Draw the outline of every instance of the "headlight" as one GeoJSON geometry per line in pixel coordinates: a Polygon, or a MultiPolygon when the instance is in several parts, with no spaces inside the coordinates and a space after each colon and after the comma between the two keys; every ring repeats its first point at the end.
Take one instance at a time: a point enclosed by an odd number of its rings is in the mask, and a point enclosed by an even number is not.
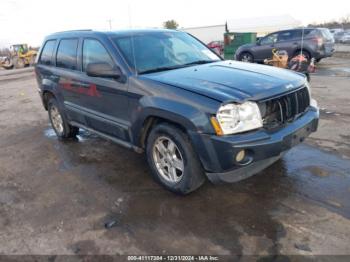
{"type": "Polygon", "coordinates": [[[227,104],[220,107],[216,115],[216,118],[212,118],[212,123],[215,130],[218,135],[225,135],[237,133],[255,129],[262,127],[262,120],[261,116],[260,111],[257,104],[249,101],[242,104],[227,104]]]}

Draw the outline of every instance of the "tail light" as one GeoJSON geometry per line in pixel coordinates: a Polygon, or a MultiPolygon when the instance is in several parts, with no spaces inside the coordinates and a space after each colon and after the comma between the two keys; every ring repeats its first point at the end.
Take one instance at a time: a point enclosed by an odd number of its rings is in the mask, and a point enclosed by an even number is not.
{"type": "Polygon", "coordinates": [[[323,44],[323,39],[319,37],[316,37],[311,40],[316,43],[318,46],[322,46],[323,44]]]}

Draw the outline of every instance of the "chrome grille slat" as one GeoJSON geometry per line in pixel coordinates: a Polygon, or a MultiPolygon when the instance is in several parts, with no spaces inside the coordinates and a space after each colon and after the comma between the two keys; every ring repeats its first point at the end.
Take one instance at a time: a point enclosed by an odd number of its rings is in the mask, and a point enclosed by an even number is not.
{"type": "Polygon", "coordinates": [[[288,93],[288,94],[260,102],[259,105],[264,107],[264,115],[262,115],[264,127],[268,129],[276,128],[294,120],[303,113],[305,112],[310,104],[310,99],[307,87],[303,87],[293,92],[288,93]]]}

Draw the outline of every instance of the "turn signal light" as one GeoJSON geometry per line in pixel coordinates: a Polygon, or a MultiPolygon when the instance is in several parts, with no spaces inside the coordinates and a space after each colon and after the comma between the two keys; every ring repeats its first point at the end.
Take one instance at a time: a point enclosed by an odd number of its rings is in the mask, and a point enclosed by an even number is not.
{"type": "Polygon", "coordinates": [[[211,123],[215,131],[218,136],[222,136],[223,134],[223,132],[220,126],[220,125],[217,120],[216,117],[212,116],[210,120],[211,120],[211,123]]]}

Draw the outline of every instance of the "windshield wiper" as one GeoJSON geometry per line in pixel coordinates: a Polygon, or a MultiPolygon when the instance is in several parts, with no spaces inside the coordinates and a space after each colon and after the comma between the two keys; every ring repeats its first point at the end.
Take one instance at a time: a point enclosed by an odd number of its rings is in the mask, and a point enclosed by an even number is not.
{"type": "Polygon", "coordinates": [[[198,61],[194,61],[189,63],[184,64],[183,66],[186,66],[197,65],[211,63],[221,61],[219,60],[196,60],[198,61]]]}
{"type": "Polygon", "coordinates": [[[146,70],[139,72],[139,74],[143,74],[152,73],[164,71],[176,69],[184,67],[183,65],[178,65],[174,66],[160,67],[159,67],[147,70],[146,70]]]}
{"type": "Polygon", "coordinates": [[[215,62],[221,61],[219,60],[198,60],[192,62],[180,65],[169,66],[163,67],[159,67],[147,70],[146,70],[139,72],[139,74],[143,74],[159,72],[164,71],[176,69],[182,68],[194,65],[205,64],[215,62]]]}

